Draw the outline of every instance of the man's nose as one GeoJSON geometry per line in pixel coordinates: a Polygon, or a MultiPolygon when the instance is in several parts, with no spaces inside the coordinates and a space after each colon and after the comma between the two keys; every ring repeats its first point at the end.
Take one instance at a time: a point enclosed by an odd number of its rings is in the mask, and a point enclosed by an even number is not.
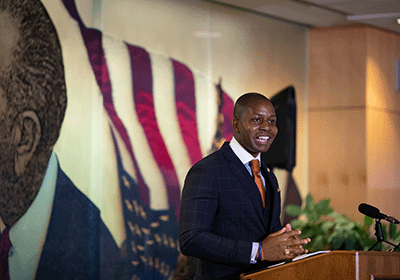
{"type": "Polygon", "coordinates": [[[271,128],[271,124],[267,121],[265,121],[261,124],[260,129],[261,129],[265,131],[269,131],[271,128]]]}

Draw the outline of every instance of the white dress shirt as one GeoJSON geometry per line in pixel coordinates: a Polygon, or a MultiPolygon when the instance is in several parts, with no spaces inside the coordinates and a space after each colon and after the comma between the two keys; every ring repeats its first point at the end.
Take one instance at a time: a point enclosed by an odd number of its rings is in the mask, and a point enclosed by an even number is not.
{"type": "MultiPolygon", "coordinates": [[[[233,137],[229,144],[233,151],[240,160],[244,165],[252,177],[253,176],[252,174],[251,167],[249,163],[250,161],[255,159],[259,160],[261,165],[261,157],[260,152],[255,158],[246,150],[241,146],[237,140],[233,137]]],[[[253,242],[252,245],[252,250],[250,262],[251,263],[253,264],[257,262],[256,259],[255,260],[259,247],[259,243],[257,242],[253,242]]],[[[260,174],[265,188],[265,179],[262,174],[261,171],[260,174]]]]}
{"type": "Polygon", "coordinates": [[[57,169],[58,163],[56,155],[53,152],[50,159],[45,176],[39,191],[33,202],[26,212],[14,225],[10,230],[10,238],[12,245],[9,254],[9,267],[11,280],[22,279],[34,279],[36,274],[38,264],[45,240],[49,223],[54,198],[57,176],[57,169]]]}

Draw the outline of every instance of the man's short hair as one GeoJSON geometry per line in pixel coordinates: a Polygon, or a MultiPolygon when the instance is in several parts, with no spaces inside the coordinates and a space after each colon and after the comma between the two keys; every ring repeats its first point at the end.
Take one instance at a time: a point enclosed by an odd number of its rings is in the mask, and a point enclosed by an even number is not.
{"type": "Polygon", "coordinates": [[[31,110],[35,112],[40,120],[42,136],[37,154],[44,150],[48,153],[55,143],[59,135],[61,126],[64,116],[67,102],[64,69],[61,47],[55,28],[49,16],[41,2],[37,0],[0,0],[0,11],[9,14],[16,24],[20,36],[16,46],[12,52],[12,63],[0,75],[0,85],[3,89],[8,103],[8,114],[11,120],[24,111],[31,110]]]}
{"type": "Polygon", "coordinates": [[[249,106],[252,102],[261,100],[265,100],[269,101],[269,99],[263,95],[258,93],[252,92],[248,93],[246,93],[242,95],[236,100],[234,108],[234,118],[239,119],[240,117],[243,112],[243,107],[245,107],[249,106]]]}

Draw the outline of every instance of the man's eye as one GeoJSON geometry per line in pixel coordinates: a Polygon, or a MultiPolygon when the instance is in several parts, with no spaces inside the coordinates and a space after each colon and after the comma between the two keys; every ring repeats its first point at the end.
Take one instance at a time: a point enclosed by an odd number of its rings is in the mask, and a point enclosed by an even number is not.
{"type": "Polygon", "coordinates": [[[268,121],[272,124],[276,124],[276,120],[274,119],[272,119],[268,121]]]}

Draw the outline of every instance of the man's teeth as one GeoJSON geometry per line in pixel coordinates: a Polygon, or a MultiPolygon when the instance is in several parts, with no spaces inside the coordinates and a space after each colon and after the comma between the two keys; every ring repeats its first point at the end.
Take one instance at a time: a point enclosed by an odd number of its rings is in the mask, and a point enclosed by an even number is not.
{"type": "Polygon", "coordinates": [[[258,139],[262,141],[266,141],[269,140],[270,137],[266,136],[259,136],[258,139]]]}

